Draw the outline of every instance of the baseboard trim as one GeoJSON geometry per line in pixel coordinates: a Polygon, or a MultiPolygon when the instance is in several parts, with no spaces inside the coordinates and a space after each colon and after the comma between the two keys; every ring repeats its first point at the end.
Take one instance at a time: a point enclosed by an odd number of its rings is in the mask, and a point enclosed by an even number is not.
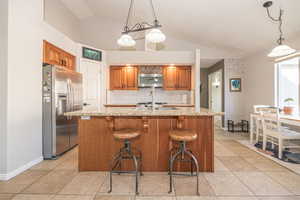
{"type": "Polygon", "coordinates": [[[32,167],[37,164],[43,161],[43,157],[40,157],[22,166],[11,172],[7,174],[0,174],[0,181],[6,181],[18,175],[32,167]]]}

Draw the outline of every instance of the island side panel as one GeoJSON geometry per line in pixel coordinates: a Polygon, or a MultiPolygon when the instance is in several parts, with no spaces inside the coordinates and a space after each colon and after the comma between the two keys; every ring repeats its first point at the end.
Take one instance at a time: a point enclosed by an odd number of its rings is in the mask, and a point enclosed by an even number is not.
{"type": "MultiPolygon", "coordinates": [[[[197,158],[200,170],[200,171],[205,172],[214,172],[214,129],[213,125],[214,123],[214,118],[211,116],[200,116],[198,117],[186,117],[184,120],[183,124],[183,128],[189,129],[196,130],[198,134],[197,140],[190,142],[187,143],[187,148],[190,149],[197,158]]],[[[189,171],[190,169],[190,163],[181,163],[179,164],[175,164],[175,170],[180,171],[189,171]]],[[[173,142],[172,146],[176,146],[176,143],[173,142]]]]}
{"type": "MultiPolygon", "coordinates": [[[[167,171],[168,167],[169,151],[174,144],[169,140],[168,131],[172,128],[176,128],[176,117],[147,117],[144,121],[139,117],[115,117],[115,129],[130,127],[128,128],[137,128],[141,130],[141,136],[133,141],[133,146],[141,150],[143,154],[143,171],[167,171]],[[146,130],[143,125],[146,120],[148,126],[146,130]]],[[[103,117],[93,117],[89,120],[79,120],[79,171],[105,171],[109,170],[111,161],[114,154],[122,147],[123,143],[114,139],[107,120],[103,117]]],[[[199,161],[201,171],[209,172],[213,171],[213,117],[207,116],[202,116],[198,117],[187,117],[184,122],[184,128],[191,128],[198,131],[198,139],[190,144],[189,145],[193,152],[196,154],[199,161]]],[[[127,161],[122,164],[122,169],[132,169],[132,163],[127,161]]],[[[175,169],[184,171],[189,170],[187,165],[176,165],[175,169]]]]}

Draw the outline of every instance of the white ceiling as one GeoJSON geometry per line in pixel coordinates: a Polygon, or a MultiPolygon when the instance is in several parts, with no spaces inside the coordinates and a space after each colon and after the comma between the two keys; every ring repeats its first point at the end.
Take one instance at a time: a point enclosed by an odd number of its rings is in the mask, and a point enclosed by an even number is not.
{"type": "MultiPolygon", "coordinates": [[[[266,48],[270,48],[274,45],[278,35],[278,26],[268,19],[265,10],[261,4],[261,0],[191,0],[187,1],[177,0],[153,0],[155,6],[164,31],[171,32],[176,37],[193,43],[215,47],[232,49],[243,52],[245,54],[250,54],[266,48]]],[[[130,0],[60,0],[81,20],[87,21],[91,17],[101,20],[105,19],[119,23],[124,23],[126,18],[130,0]]],[[[271,9],[271,14],[277,16],[279,11],[279,5],[285,10],[284,17],[284,31],[287,42],[300,34],[300,0],[275,0],[274,5],[271,9]]],[[[134,22],[141,21],[151,21],[152,17],[150,7],[149,0],[136,0],[134,8],[134,22]]]]}
{"type": "Polygon", "coordinates": [[[203,68],[209,68],[215,64],[222,60],[223,59],[201,59],[200,62],[200,67],[203,68]]]}

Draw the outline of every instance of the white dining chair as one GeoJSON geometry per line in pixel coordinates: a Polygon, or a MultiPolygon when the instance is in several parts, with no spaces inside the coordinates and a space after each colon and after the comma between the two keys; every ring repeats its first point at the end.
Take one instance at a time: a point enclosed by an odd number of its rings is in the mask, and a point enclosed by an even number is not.
{"type": "Polygon", "coordinates": [[[255,142],[258,143],[258,142],[263,140],[263,129],[262,125],[261,112],[266,112],[268,113],[277,112],[277,108],[267,105],[255,105],[253,106],[254,112],[254,114],[251,114],[250,117],[250,142],[252,145],[254,136],[255,134],[255,142]]]}
{"type": "Polygon", "coordinates": [[[283,154],[283,150],[286,148],[300,148],[300,146],[298,145],[290,145],[290,141],[295,140],[300,140],[300,133],[286,128],[287,127],[282,127],[280,122],[279,115],[279,111],[275,112],[261,112],[262,125],[263,129],[263,150],[267,150],[266,149],[267,142],[271,142],[273,148],[275,146],[273,145],[278,145],[278,155],[279,159],[282,159],[283,154]]]}

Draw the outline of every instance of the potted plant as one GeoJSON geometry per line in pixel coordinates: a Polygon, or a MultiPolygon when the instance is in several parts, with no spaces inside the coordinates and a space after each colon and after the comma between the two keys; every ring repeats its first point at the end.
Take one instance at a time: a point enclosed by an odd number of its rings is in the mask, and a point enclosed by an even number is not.
{"type": "Polygon", "coordinates": [[[292,115],[293,114],[294,106],[291,105],[291,103],[295,101],[294,100],[293,98],[286,98],[284,101],[287,105],[283,107],[283,110],[284,114],[288,115],[292,115]]]}

